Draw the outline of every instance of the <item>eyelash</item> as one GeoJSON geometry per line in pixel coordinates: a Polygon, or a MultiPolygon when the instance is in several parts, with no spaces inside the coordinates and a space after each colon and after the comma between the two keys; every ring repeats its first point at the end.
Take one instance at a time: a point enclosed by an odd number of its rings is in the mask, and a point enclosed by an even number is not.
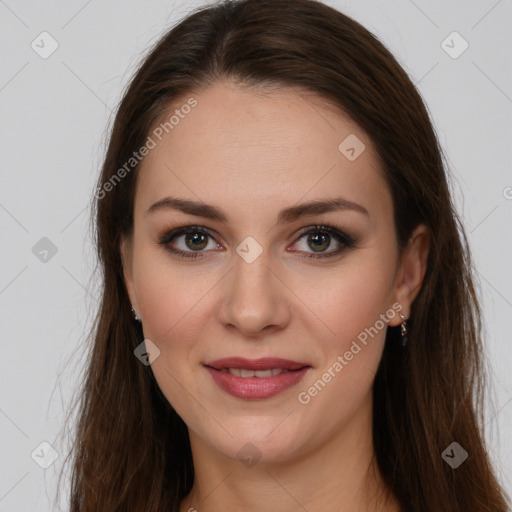
{"type": "MultiPolygon", "coordinates": [[[[334,252],[324,253],[305,253],[302,257],[313,260],[333,257],[339,255],[345,250],[353,247],[356,243],[356,239],[342,232],[333,226],[328,224],[309,226],[301,230],[297,238],[294,243],[302,239],[305,235],[322,233],[333,237],[336,241],[344,246],[340,249],[334,252]]],[[[205,252],[204,250],[198,251],[184,251],[170,247],[170,243],[175,237],[185,234],[204,234],[210,237],[215,241],[214,234],[209,229],[198,226],[187,226],[185,227],[177,228],[167,232],[159,238],[158,243],[163,246],[172,253],[184,259],[193,259],[202,258],[201,254],[205,252]]]]}

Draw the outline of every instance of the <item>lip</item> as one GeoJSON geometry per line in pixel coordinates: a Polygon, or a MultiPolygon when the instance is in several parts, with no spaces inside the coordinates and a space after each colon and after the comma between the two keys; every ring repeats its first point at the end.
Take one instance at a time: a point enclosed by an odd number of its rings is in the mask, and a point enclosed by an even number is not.
{"type": "Polygon", "coordinates": [[[209,362],[204,364],[205,369],[209,372],[218,387],[229,394],[238,398],[249,399],[266,399],[274,396],[297,384],[312,367],[308,364],[281,358],[271,358],[249,359],[238,357],[231,357],[209,362]],[[255,371],[279,368],[285,371],[277,375],[266,377],[240,377],[227,372],[230,367],[255,371]]]}
{"type": "Polygon", "coordinates": [[[306,363],[303,363],[287,359],[277,358],[270,358],[248,359],[240,357],[229,357],[206,363],[204,365],[217,369],[241,368],[254,371],[272,368],[279,368],[287,370],[297,370],[306,366],[311,366],[306,363]]]}

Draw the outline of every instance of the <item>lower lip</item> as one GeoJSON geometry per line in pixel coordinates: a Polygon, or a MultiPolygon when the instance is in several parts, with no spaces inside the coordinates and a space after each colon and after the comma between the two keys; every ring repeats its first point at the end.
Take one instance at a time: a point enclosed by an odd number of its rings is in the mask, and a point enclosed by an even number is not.
{"type": "Polygon", "coordinates": [[[241,377],[235,376],[230,373],[205,366],[206,370],[211,374],[216,384],[223,390],[233,396],[246,399],[263,399],[272,397],[297,384],[304,376],[310,367],[305,367],[299,370],[285,371],[278,375],[270,377],[241,377]]]}

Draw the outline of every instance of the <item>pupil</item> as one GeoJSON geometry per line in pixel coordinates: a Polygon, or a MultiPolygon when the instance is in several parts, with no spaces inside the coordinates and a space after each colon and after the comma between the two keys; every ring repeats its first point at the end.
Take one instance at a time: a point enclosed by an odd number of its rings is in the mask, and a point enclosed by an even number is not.
{"type": "Polygon", "coordinates": [[[199,250],[204,248],[207,244],[206,236],[203,234],[198,233],[195,233],[191,234],[187,234],[186,237],[186,242],[188,247],[193,250],[199,250]],[[198,245],[196,244],[202,245],[199,247],[191,247],[189,243],[190,241],[193,245],[198,245]]]}
{"type": "Polygon", "coordinates": [[[326,249],[329,245],[330,238],[329,235],[323,234],[316,234],[314,235],[310,235],[308,238],[308,243],[311,242],[315,243],[314,244],[314,248],[312,245],[313,250],[322,249],[326,249]]]}

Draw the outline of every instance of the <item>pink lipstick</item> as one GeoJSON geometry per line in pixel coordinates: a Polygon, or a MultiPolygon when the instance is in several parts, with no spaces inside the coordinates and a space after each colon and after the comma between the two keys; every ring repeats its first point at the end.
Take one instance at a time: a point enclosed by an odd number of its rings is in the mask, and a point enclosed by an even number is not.
{"type": "Polygon", "coordinates": [[[238,398],[251,399],[262,399],[269,398],[278,394],[298,383],[312,366],[305,363],[279,358],[271,358],[249,359],[238,357],[230,357],[209,362],[204,364],[205,368],[210,374],[217,385],[226,392],[238,398]]]}

